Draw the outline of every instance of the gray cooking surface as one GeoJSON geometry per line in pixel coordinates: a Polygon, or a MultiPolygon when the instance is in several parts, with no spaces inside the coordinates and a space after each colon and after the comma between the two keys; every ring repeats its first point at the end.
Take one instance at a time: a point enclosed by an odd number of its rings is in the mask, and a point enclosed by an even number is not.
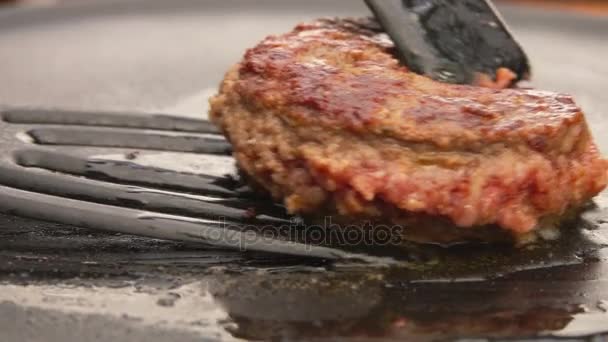
{"type": "MultiPolygon", "coordinates": [[[[457,248],[448,250],[414,247],[404,252],[409,265],[396,268],[382,268],[293,257],[223,250],[190,243],[179,243],[94,231],[0,214],[0,341],[186,341],[251,339],[401,340],[408,337],[423,340],[465,337],[523,337],[584,338],[608,332],[608,208],[608,194],[604,193],[573,230],[566,232],[561,244],[547,243],[534,249],[512,250],[502,247],[457,248]]],[[[200,118],[206,111],[206,98],[213,93],[225,70],[239,59],[244,50],[266,35],[286,31],[299,21],[322,16],[367,14],[362,1],[186,1],[129,1],[82,2],[46,9],[0,9],[0,107],[58,108],[94,111],[160,112],[200,118]]],[[[608,19],[504,8],[504,14],[532,60],[535,87],[572,93],[584,109],[601,150],[608,154],[607,46],[608,19]]]]}

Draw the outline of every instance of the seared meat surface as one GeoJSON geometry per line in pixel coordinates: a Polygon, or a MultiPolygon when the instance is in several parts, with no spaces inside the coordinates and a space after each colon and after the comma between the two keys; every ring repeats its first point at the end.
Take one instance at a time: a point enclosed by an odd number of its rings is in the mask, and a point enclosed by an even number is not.
{"type": "Polygon", "coordinates": [[[284,202],[290,213],[331,215],[352,220],[369,219],[377,221],[418,225],[432,217],[442,222],[442,232],[469,234],[475,228],[499,227],[516,236],[537,229],[541,222],[558,217],[570,209],[580,206],[605,188],[608,176],[608,162],[602,159],[592,140],[583,113],[570,96],[537,90],[497,89],[440,83],[408,71],[392,54],[393,45],[370,20],[326,20],[300,25],[288,34],[269,37],[247,52],[242,62],[229,71],[217,96],[211,100],[211,118],[223,131],[232,144],[239,167],[259,186],[284,202]]]}

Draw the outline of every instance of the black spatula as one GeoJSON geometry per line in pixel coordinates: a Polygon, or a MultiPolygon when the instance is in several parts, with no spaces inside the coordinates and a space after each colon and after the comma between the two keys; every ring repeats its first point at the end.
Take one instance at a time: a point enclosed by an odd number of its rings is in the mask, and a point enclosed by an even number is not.
{"type": "Polygon", "coordinates": [[[395,43],[400,59],[413,71],[441,81],[453,83],[475,83],[482,74],[493,79],[499,68],[506,68],[515,73],[517,80],[528,79],[530,69],[527,56],[508,29],[505,23],[489,0],[365,0],[384,29],[395,43]]]}

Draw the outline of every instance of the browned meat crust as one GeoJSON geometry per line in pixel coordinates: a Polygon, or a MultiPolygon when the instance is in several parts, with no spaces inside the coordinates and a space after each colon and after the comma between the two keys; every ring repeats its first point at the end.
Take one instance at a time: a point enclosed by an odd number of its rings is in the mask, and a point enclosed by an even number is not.
{"type": "Polygon", "coordinates": [[[310,24],[302,24],[286,35],[268,37],[256,47],[247,51],[243,61],[228,73],[219,93],[211,102],[211,118],[225,133],[234,146],[234,154],[241,169],[294,213],[323,213],[356,218],[370,218],[398,223],[422,217],[437,216],[459,227],[475,227],[495,224],[515,234],[532,231],[542,219],[562,214],[569,208],[580,206],[606,187],[608,163],[601,158],[592,140],[582,112],[570,96],[537,90],[499,89],[443,84],[410,72],[393,57],[391,42],[369,22],[348,20],[321,20],[310,24]]]}

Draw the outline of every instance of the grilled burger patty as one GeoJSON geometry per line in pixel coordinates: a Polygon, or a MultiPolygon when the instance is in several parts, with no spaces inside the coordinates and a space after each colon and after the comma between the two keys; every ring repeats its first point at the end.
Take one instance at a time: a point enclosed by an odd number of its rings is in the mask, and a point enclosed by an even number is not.
{"type": "Polygon", "coordinates": [[[469,234],[477,228],[498,227],[515,236],[532,231],[542,222],[580,206],[605,188],[608,176],[608,162],[602,159],[592,139],[583,113],[570,96],[544,91],[521,89],[496,89],[440,83],[408,71],[394,56],[392,43],[371,20],[325,19],[299,26],[287,34],[269,37],[247,52],[241,62],[228,72],[218,95],[211,100],[210,117],[223,131],[232,144],[238,165],[255,184],[283,201],[290,212],[308,215],[331,215],[335,217],[415,224],[435,218],[442,228],[440,235],[469,234]]]}

